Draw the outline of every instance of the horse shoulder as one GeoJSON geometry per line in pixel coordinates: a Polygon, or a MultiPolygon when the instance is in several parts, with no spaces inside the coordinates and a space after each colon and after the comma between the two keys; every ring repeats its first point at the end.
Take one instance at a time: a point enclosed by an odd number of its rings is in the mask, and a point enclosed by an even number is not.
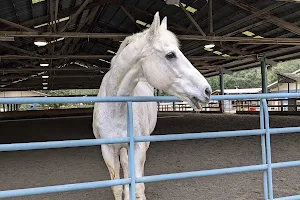
{"type": "MultiPolygon", "coordinates": [[[[155,102],[146,102],[148,103],[142,102],[143,103],[138,102],[140,103],[135,103],[134,108],[134,115],[136,115],[135,120],[137,120],[137,123],[141,124],[141,129],[145,132],[140,134],[146,135],[150,135],[153,131],[156,125],[157,119],[157,103],[155,102]]],[[[137,85],[134,91],[134,96],[154,96],[154,88],[147,82],[140,81],[137,85]]]]}

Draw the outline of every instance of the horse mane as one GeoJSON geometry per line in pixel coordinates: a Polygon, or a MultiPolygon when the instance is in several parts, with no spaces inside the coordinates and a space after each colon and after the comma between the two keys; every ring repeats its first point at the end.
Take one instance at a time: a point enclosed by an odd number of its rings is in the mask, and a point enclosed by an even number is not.
{"type": "Polygon", "coordinates": [[[145,30],[126,37],[122,42],[118,50],[115,55],[112,59],[111,62],[111,67],[109,68],[113,68],[114,67],[114,63],[117,58],[120,54],[125,48],[127,46],[131,43],[135,41],[142,36],[146,34],[146,32],[148,29],[145,30]]]}

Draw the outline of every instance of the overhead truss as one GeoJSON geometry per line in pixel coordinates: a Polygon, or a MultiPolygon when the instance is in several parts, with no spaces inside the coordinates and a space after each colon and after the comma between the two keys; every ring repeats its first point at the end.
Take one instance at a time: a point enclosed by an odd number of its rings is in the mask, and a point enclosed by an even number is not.
{"type": "MultiPolygon", "coordinates": [[[[142,9],[137,6],[138,0],[134,5],[121,0],[87,0],[80,4],[73,1],[73,6],[62,9],[63,0],[54,0],[50,2],[46,1],[48,14],[17,23],[4,18],[0,18],[0,45],[3,50],[0,56],[1,63],[0,70],[0,90],[32,89],[41,87],[38,76],[30,77],[39,73],[45,73],[53,77],[52,82],[48,85],[54,89],[58,89],[71,87],[82,88],[90,87],[97,88],[103,76],[99,71],[106,72],[109,68],[109,61],[114,55],[106,51],[116,51],[120,42],[129,35],[142,30],[151,23],[154,14],[148,11],[150,6],[154,6],[156,2],[152,1],[147,8],[142,9]],[[37,48],[28,42],[40,38],[44,39],[50,43],[46,46],[37,48]],[[116,26],[110,23],[119,13],[123,14],[116,26]],[[42,68],[38,66],[41,60],[49,61],[50,66],[42,68]],[[122,28],[121,24],[129,21],[132,26],[130,30],[122,28]],[[76,60],[82,62],[84,67],[75,67],[71,62],[76,60]],[[109,19],[103,20],[104,13],[108,14],[106,10],[113,10],[115,11],[110,13],[109,19]],[[90,77],[94,80],[85,82],[81,80],[90,77]],[[45,27],[37,28],[33,27],[47,23],[45,27]],[[59,22],[59,19],[70,17],[64,22],[59,22]],[[69,75],[57,74],[57,72],[68,72],[69,75]],[[145,25],[137,23],[137,20],[142,21],[145,25]],[[20,41],[28,43],[19,45],[20,41]],[[87,74],[81,75],[82,72],[95,74],[87,74]],[[69,81],[69,76],[74,78],[69,81]],[[15,82],[20,79],[25,81],[15,82]]],[[[257,55],[262,54],[272,59],[272,62],[300,58],[300,27],[296,24],[300,22],[291,19],[298,13],[288,13],[282,16],[272,12],[298,1],[280,0],[262,8],[248,1],[234,0],[220,0],[217,4],[222,4],[222,8],[215,5],[217,1],[207,0],[195,14],[188,9],[188,2],[182,1],[168,1],[164,7],[158,8],[164,16],[167,10],[174,9],[172,16],[168,16],[169,29],[175,32],[182,44],[182,51],[198,70],[206,76],[218,75],[220,69],[235,71],[258,66],[257,55]],[[270,29],[259,33],[264,37],[248,37],[240,33],[270,24],[276,27],[277,34],[273,37],[270,29]],[[233,17],[239,12],[248,13],[244,17],[231,23],[220,26],[226,19],[218,19],[218,14],[229,9],[237,9],[238,12],[228,14],[227,18],[233,17]],[[206,52],[203,47],[206,42],[213,42],[216,46],[216,50],[206,52]],[[175,18],[179,15],[186,16],[179,21],[175,18]],[[247,22],[260,19],[251,24],[247,22]],[[179,6],[173,6],[174,2],[179,6]]]]}

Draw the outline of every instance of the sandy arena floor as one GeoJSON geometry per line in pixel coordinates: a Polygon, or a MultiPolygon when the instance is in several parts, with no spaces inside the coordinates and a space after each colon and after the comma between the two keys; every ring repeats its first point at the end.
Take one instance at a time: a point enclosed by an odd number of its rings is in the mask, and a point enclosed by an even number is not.
{"type": "MultiPolygon", "coordinates": [[[[1,169],[0,178],[0,190],[82,182],[104,180],[109,178],[107,170],[102,159],[99,147],[82,147],[74,148],[42,150],[11,152],[0,152],[1,169]]],[[[150,175],[227,167],[260,164],[261,159],[260,136],[243,137],[167,142],[151,143],[147,156],[145,175],[150,175]]],[[[149,200],[241,200],[247,199],[252,200],[263,199],[262,172],[245,173],[197,178],[146,184],[146,195],[149,200]]],[[[1,131],[0,143],[78,139],[93,138],[91,126],[91,117],[75,117],[69,118],[0,122],[1,131]]],[[[200,114],[186,114],[173,117],[164,115],[160,117],[154,134],[193,132],[216,131],[259,128],[259,120],[258,116],[242,115],[200,114]]],[[[272,135],[272,144],[273,162],[296,160],[300,160],[300,134],[272,135]]],[[[114,200],[110,188],[97,189],[13,198],[15,200],[114,200]]],[[[300,167],[274,170],[274,191],[275,197],[300,194],[300,167]]],[[[300,126],[300,116],[271,116],[271,127],[300,126]]]]}

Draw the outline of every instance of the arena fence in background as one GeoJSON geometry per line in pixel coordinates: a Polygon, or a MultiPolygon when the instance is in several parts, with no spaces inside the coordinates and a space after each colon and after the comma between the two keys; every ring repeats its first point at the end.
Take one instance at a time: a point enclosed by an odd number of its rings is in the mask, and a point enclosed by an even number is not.
{"type": "Polygon", "coordinates": [[[274,163],[272,163],[271,142],[271,134],[278,134],[300,132],[300,127],[270,128],[269,123],[269,117],[267,99],[278,98],[291,98],[300,97],[300,93],[274,93],[270,94],[231,95],[212,96],[212,100],[231,100],[260,99],[260,129],[250,130],[242,130],[215,132],[176,134],[145,136],[135,137],[133,131],[133,121],[132,102],[161,102],[180,101],[178,98],[162,96],[156,97],[44,97],[10,98],[0,98],[0,104],[17,104],[40,103],[84,103],[107,102],[123,102],[127,103],[127,125],[128,137],[122,138],[96,139],[87,139],[62,141],[40,142],[5,144],[0,144],[0,151],[7,151],[28,150],[88,146],[92,146],[106,144],[129,143],[128,151],[129,159],[129,178],[114,180],[107,180],[92,182],[39,187],[33,188],[5,190],[0,192],[0,198],[4,198],[31,195],[60,192],[98,188],[129,184],[130,186],[130,200],[135,200],[135,183],[141,183],[154,182],[197,177],[208,176],[246,172],[257,171],[262,171],[264,194],[264,199],[288,200],[296,199],[300,199],[300,195],[274,198],[273,194],[272,177],[272,170],[276,168],[280,168],[300,166],[300,160],[274,163]],[[232,137],[241,136],[252,136],[254,135],[261,136],[262,158],[262,163],[258,165],[243,166],[228,168],[215,169],[187,172],[138,177],[135,176],[134,157],[134,142],[146,142],[184,140],[210,138],[232,137]]]}

